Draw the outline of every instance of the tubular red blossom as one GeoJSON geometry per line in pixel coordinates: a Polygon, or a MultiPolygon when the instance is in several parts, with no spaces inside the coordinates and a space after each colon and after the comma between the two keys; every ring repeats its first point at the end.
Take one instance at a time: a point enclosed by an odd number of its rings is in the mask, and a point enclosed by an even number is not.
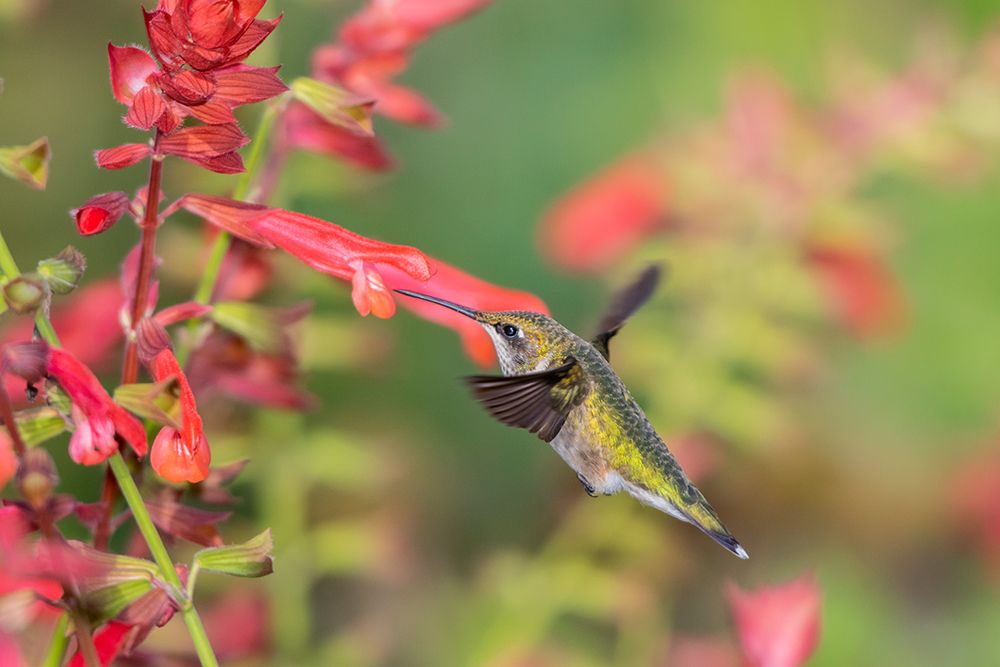
{"type": "MultiPolygon", "coordinates": [[[[210,448],[203,431],[203,424],[197,409],[195,397],[186,377],[171,349],[165,346],[152,357],[148,365],[154,380],[158,382],[175,379],[178,385],[181,410],[181,430],[165,425],[156,437],[153,444],[150,459],[153,469],[164,479],[171,482],[199,482],[207,478],[211,457],[210,448]]],[[[140,325],[140,329],[157,326],[147,320],[140,325]]]]}
{"type": "Polygon", "coordinates": [[[97,165],[101,168],[115,170],[131,166],[138,163],[152,154],[152,148],[147,144],[132,143],[121,145],[113,148],[97,150],[94,155],[97,165]]]}
{"type": "Polygon", "coordinates": [[[135,95],[146,86],[148,78],[160,69],[152,57],[145,51],[137,47],[118,47],[109,42],[108,47],[108,54],[110,75],[112,90],[115,97],[121,104],[130,105],[135,95]]]}
{"type": "Polygon", "coordinates": [[[364,237],[332,223],[295,212],[271,208],[268,212],[250,223],[251,228],[274,244],[290,253],[314,269],[345,280],[353,280],[360,266],[357,262],[367,263],[373,267],[392,266],[418,281],[425,281],[431,276],[432,272],[426,256],[415,248],[387,243],[364,237]]]}
{"type": "Polygon", "coordinates": [[[146,434],[142,424],[113,401],[90,370],[74,356],[63,349],[50,348],[46,368],[47,374],[58,382],[73,403],[71,416],[75,426],[69,445],[70,457],[79,464],[94,465],[102,462],[117,450],[117,444],[114,437],[116,432],[131,446],[138,456],[145,455],[147,448],[146,434]]]}
{"type": "Polygon", "coordinates": [[[899,330],[905,318],[904,299],[900,288],[884,261],[867,248],[856,246],[815,245],[807,250],[807,259],[821,286],[827,294],[832,309],[849,330],[860,337],[875,337],[894,333],[899,330]]]}
{"type": "Polygon", "coordinates": [[[84,236],[98,234],[112,227],[128,209],[130,204],[129,197],[123,192],[112,192],[97,195],[89,199],[80,207],[69,212],[74,217],[79,234],[84,236]]]}
{"type": "Polygon", "coordinates": [[[731,610],[744,656],[751,667],[797,667],[805,663],[815,650],[819,640],[820,620],[820,592],[812,574],[807,574],[786,584],[772,587],[764,587],[752,592],[746,592],[731,584],[727,591],[731,610]]]}
{"type": "MultiPolygon", "coordinates": [[[[446,299],[478,310],[522,310],[548,314],[548,310],[543,301],[533,294],[500,287],[479,279],[441,261],[430,258],[430,263],[433,274],[427,282],[420,282],[391,266],[380,266],[378,271],[389,289],[409,289],[446,299]]],[[[495,362],[494,346],[480,324],[460,314],[433,304],[405,297],[401,302],[404,307],[425,319],[453,329],[459,334],[466,353],[479,365],[487,367],[495,362]]]]}
{"type": "Polygon", "coordinates": [[[599,271],[623,257],[640,242],[665,226],[668,213],[668,194],[665,177],[648,156],[636,155],[626,158],[599,173],[573,189],[554,204],[543,217],[540,229],[540,245],[545,255],[556,264],[567,269],[585,271],[599,271]]]}

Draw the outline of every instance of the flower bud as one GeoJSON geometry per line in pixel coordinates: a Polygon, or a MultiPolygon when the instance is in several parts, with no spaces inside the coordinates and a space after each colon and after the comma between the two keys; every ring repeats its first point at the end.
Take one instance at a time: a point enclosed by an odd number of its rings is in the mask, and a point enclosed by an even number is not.
{"type": "Polygon", "coordinates": [[[53,258],[45,259],[39,262],[37,270],[39,275],[44,279],[51,291],[57,294],[67,294],[76,288],[86,268],[86,257],[72,246],[68,246],[53,258]]]}
{"type": "Polygon", "coordinates": [[[46,505],[59,481],[58,473],[50,455],[44,448],[35,447],[27,450],[24,455],[21,467],[18,473],[18,478],[21,494],[27,503],[37,511],[46,505]]]}
{"type": "Polygon", "coordinates": [[[43,137],[26,146],[0,147],[0,172],[8,176],[37,189],[44,189],[47,182],[49,166],[50,150],[47,137],[43,137]]]}
{"type": "Polygon", "coordinates": [[[42,305],[47,296],[47,289],[44,280],[36,274],[25,274],[10,281],[3,286],[3,295],[5,303],[16,312],[23,314],[35,311],[42,305]]]}

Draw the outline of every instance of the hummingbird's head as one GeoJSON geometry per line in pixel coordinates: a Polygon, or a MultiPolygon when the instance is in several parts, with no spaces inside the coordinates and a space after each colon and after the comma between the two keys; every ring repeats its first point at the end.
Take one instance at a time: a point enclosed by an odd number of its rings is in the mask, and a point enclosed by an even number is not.
{"type": "Polygon", "coordinates": [[[573,337],[568,330],[547,315],[528,311],[480,311],[438,298],[406,290],[394,290],[402,294],[440,305],[455,311],[480,323],[489,335],[495,347],[502,371],[505,375],[520,374],[546,368],[552,360],[564,358],[573,337]]]}

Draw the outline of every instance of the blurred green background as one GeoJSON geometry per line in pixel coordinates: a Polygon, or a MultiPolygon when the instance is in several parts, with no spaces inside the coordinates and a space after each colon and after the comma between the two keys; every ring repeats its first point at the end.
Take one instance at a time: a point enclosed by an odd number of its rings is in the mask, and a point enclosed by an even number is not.
{"type": "MultiPolygon", "coordinates": [[[[305,329],[307,385],[321,400],[321,408],[301,416],[240,409],[207,416],[216,460],[253,459],[234,489],[244,500],[224,535],[235,538],[272,525],[277,545],[276,575],[244,588],[266,591],[271,623],[268,650],[245,664],[429,665],[668,664],[672,636],[728,636],[724,581],[752,586],[815,571],[823,592],[822,638],[814,665],[1000,664],[997,574],[954,528],[948,496],[951,472],[975,450],[996,445],[1000,391],[1000,261],[1000,174],[989,168],[972,182],[946,182],[912,173],[886,173],[866,182],[860,196],[890,219],[894,240],[889,261],[907,299],[908,325],[891,339],[866,342],[821,332],[822,375],[786,407],[805,423],[803,439],[769,448],[732,441],[717,451],[718,469],[700,485],[753,557],[741,563],[687,527],[623,497],[587,499],[570,471],[534,436],[497,425],[469,399],[456,377],[473,370],[451,333],[403,313],[388,321],[358,319],[344,287],[289,265],[266,300],[276,304],[313,299],[316,316],[305,329]]],[[[947,31],[971,49],[994,28],[993,3],[980,0],[807,3],[785,0],[693,3],[658,0],[499,0],[488,10],[429,39],[402,80],[427,95],[450,119],[439,131],[422,131],[378,119],[376,128],[401,164],[386,176],[362,176],[314,156],[296,157],[283,179],[278,203],[381,239],[410,244],[498,284],[536,292],[562,322],[585,333],[599,314],[601,299],[629,273],[626,265],[607,276],[580,278],[550,267],[536,247],[539,214],[559,195],[615,158],[650,141],[719,115],[727,82],[744,67],[769,68],[804,101],[822,99],[831,54],[847,51],[893,72],[908,64],[915,40],[928,28],[947,31]]],[[[50,182],[44,193],[0,182],[0,224],[18,260],[27,266],[72,242],[89,257],[89,277],[111,275],[137,235],[126,223],[99,237],[79,239],[66,212],[95,193],[139,187],[143,169],[103,172],[93,166],[92,150],[136,140],[109,91],[105,43],[146,43],[138,3],[0,0],[0,144],[24,143],[47,134],[53,150],[50,182]]],[[[285,21],[254,58],[261,63],[282,62],[284,80],[307,73],[310,54],[358,4],[333,0],[270,1],[264,15],[285,11],[285,21]]],[[[670,405],[648,368],[666,374],[685,351],[655,344],[660,331],[640,314],[615,342],[616,364],[645,404],[670,405]]],[[[180,249],[200,239],[193,219],[179,217],[163,231],[161,246],[168,260],[162,304],[189,295],[198,264],[180,249]]],[[[175,162],[165,171],[168,197],[189,191],[226,192],[232,182],[175,162]]],[[[99,475],[62,466],[63,485],[96,500],[99,475]]],[[[663,435],[678,432],[666,409],[650,413],[663,435]]],[[[690,376],[661,383],[672,392],[700,382],[690,376]]],[[[150,643],[169,643],[173,627],[150,643]]],[[[220,581],[207,600],[232,586],[220,581]]]]}

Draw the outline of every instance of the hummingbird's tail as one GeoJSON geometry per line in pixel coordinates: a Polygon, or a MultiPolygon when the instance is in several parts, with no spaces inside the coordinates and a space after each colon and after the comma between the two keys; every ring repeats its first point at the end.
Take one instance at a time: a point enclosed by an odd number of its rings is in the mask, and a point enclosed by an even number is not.
{"type": "Polygon", "coordinates": [[[682,509],[686,519],[719,544],[738,557],[745,560],[749,558],[749,554],[723,524],[714,510],[702,496],[699,501],[688,505],[682,509]]]}

